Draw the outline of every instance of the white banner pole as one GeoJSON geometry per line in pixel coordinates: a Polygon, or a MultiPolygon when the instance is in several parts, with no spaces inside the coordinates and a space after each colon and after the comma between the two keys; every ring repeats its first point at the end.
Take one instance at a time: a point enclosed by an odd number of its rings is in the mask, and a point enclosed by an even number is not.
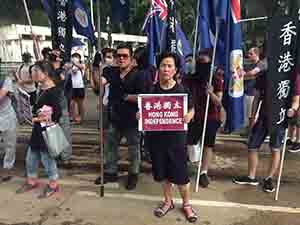
{"type": "Polygon", "coordinates": [[[262,20],[266,20],[269,18],[265,16],[266,17],[258,17],[254,18],[242,19],[238,21],[239,23],[253,21],[262,20]]]}
{"type": "Polygon", "coordinates": [[[288,130],[287,128],[285,132],[284,143],[282,151],[282,154],[280,167],[277,183],[277,185],[275,199],[277,202],[279,193],[281,179],[283,168],[284,161],[286,149],[286,143],[288,134],[288,130]]]}
{"type": "MultiPolygon", "coordinates": [[[[205,134],[207,122],[208,112],[210,100],[210,97],[208,93],[207,98],[205,113],[204,122],[203,126],[202,137],[201,143],[199,160],[198,165],[198,169],[196,183],[196,187],[195,189],[197,193],[199,189],[199,182],[201,169],[202,159],[204,147],[205,134]]],[[[210,71],[209,86],[210,84],[211,86],[214,73],[214,68],[216,52],[219,35],[220,22],[217,17],[216,26],[216,34],[213,51],[212,61],[210,71]]]]}

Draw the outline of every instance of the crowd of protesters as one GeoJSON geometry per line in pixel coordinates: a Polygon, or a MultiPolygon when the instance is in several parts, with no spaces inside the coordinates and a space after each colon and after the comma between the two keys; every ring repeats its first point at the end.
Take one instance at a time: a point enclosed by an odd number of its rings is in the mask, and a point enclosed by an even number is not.
{"type": "MultiPolygon", "coordinates": [[[[199,160],[200,146],[203,128],[207,95],[211,100],[209,104],[199,185],[205,188],[209,185],[208,171],[214,148],[217,134],[224,118],[222,100],[224,86],[223,67],[214,67],[211,86],[209,81],[212,60],[211,51],[205,50],[200,52],[194,62],[192,56],[186,56],[185,66],[176,54],[165,52],[158,57],[156,67],[147,65],[147,48],[139,48],[134,51],[129,44],[121,44],[116,49],[106,48],[96,53],[92,67],[91,85],[97,98],[97,104],[103,106],[103,116],[105,132],[104,143],[104,183],[118,181],[118,162],[119,145],[122,138],[127,138],[129,166],[126,189],[131,190],[135,189],[138,183],[141,163],[141,143],[143,143],[143,149],[150,154],[154,180],[161,183],[164,197],[163,203],[153,210],[156,217],[162,217],[175,207],[172,198],[172,183],[177,185],[182,198],[182,210],[188,221],[194,223],[197,219],[197,214],[190,203],[188,161],[198,166],[199,160]],[[139,133],[138,122],[140,116],[137,102],[138,94],[151,94],[163,94],[184,93],[188,94],[188,112],[182,119],[188,126],[188,132],[158,131],[139,133]],[[99,90],[105,90],[101,94],[99,90]]],[[[52,107],[50,119],[61,126],[67,139],[71,144],[71,120],[76,124],[84,123],[85,109],[85,67],[78,52],[72,55],[70,62],[63,62],[62,51],[46,48],[42,50],[43,60],[31,64],[31,55],[23,54],[23,63],[18,69],[15,76],[17,85],[30,95],[30,103],[33,107],[33,128],[26,154],[26,182],[16,192],[23,193],[37,188],[39,184],[37,174],[39,164],[41,160],[50,182],[40,197],[49,197],[59,190],[58,178],[59,174],[57,163],[68,163],[72,154],[72,148],[65,149],[57,160],[53,158],[48,153],[42,134],[49,117],[45,116],[42,110],[44,105],[52,107]]],[[[248,63],[244,65],[245,107],[245,135],[249,135],[248,150],[248,172],[247,176],[233,178],[234,183],[241,184],[258,185],[256,170],[258,163],[257,152],[267,136],[270,135],[270,146],[272,153],[268,175],[263,181],[263,191],[274,192],[273,178],[278,169],[285,128],[281,127],[269,133],[266,121],[267,115],[265,100],[267,61],[260,58],[260,48],[253,47],[248,50],[247,59],[248,63]]],[[[8,181],[12,177],[10,170],[14,167],[16,151],[16,135],[17,119],[10,96],[14,91],[12,81],[8,76],[0,76],[0,125],[1,147],[4,151],[3,167],[5,171],[2,181],[8,181]]],[[[291,152],[300,151],[300,115],[299,106],[300,84],[298,71],[294,70],[293,79],[293,96],[287,115],[290,121],[288,148],[291,152]]],[[[96,186],[101,183],[101,175],[95,181],[96,186]]]]}

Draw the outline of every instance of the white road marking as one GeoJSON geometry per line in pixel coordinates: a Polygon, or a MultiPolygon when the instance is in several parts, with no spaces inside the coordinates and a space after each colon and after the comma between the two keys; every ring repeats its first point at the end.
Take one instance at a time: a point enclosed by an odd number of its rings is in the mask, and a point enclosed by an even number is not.
{"type": "MultiPolygon", "coordinates": [[[[246,208],[251,210],[264,211],[278,212],[287,213],[291,213],[300,214],[300,208],[282,207],[278,206],[258,205],[247,204],[243,204],[232,202],[213,201],[197,200],[193,199],[195,200],[191,200],[191,204],[198,206],[216,207],[235,208],[246,208]]],[[[105,197],[108,198],[116,198],[131,199],[135,200],[152,201],[161,201],[162,197],[137,194],[121,194],[109,193],[105,193],[105,197]]],[[[80,191],[76,194],[83,196],[95,197],[99,197],[99,196],[96,192],[86,191],[80,191]]],[[[181,203],[181,199],[175,198],[174,201],[175,203],[179,204],[181,203]]]]}

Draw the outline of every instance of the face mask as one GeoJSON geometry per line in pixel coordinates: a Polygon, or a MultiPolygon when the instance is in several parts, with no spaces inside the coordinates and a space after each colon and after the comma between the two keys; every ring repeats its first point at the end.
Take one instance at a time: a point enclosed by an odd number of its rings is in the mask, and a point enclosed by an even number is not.
{"type": "Polygon", "coordinates": [[[206,79],[208,78],[210,74],[211,64],[212,63],[197,63],[196,68],[196,72],[198,75],[199,76],[206,79]]]}
{"type": "Polygon", "coordinates": [[[186,74],[190,74],[194,72],[194,66],[192,62],[188,62],[190,63],[186,63],[185,66],[185,72],[186,74]]]}

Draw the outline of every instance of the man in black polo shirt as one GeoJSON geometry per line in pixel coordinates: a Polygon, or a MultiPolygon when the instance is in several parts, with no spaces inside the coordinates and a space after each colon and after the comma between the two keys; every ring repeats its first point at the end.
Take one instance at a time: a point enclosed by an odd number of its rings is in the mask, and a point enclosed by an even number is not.
{"type": "MultiPolygon", "coordinates": [[[[105,158],[104,177],[104,182],[116,182],[118,178],[118,146],[122,137],[126,137],[128,145],[128,152],[130,164],[128,174],[128,180],[126,186],[128,190],[134,189],[137,183],[140,164],[140,156],[139,143],[140,135],[138,131],[138,124],[136,118],[136,114],[138,110],[137,99],[137,94],[142,93],[143,91],[143,77],[138,75],[139,74],[132,64],[132,48],[125,44],[117,47],[117,67],[109,67],[103,71],[102,85],[110,84],[110,91],[109,99],[111,110],[110,116],[111,126],[108,132],[104,149],[105,158]]],[[[101,178],[99,177],[95,180],[95,184],[100,184],[101,178]]]]}

